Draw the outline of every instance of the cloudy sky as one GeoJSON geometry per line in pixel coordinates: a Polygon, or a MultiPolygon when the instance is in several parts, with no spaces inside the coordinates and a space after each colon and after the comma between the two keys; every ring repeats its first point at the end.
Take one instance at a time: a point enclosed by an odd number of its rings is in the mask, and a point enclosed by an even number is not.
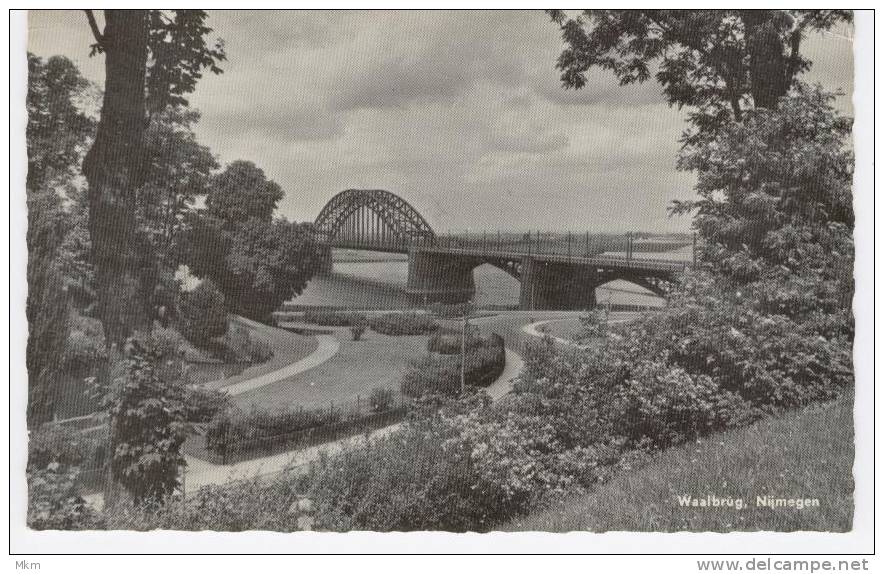
{"type": "MultiPolygon", "coordinates": [[[[673,169],[684,116],[666,105],[655,83],[620,88],[609,73],[594,70],[585,90],[564,91],[553,64],[562,46],[558,30],[541,12],[333,12],[211,11],[212,36],[225,40],[228,58],[222,75],[203,78],[190,102],[203,113],[196,134],[225,163],[238,159],[252,160],[286,190],[279,212],[294,220],[312,220],[329,198],[345,188],[383,188],[410,201],[439,233],[451,229],[635,230],[660,231],[688,229],[687,219],[669,219],[665,209],[672,199],[692,197],[693,177],[673,169]]],[[[103,57],[88,58],[91,34],[81,11],[31,11],[28,49],[40,56],[62,54],[75,61],[89,80],[103,84],[103,57]]],[[[852,80],[852,31],[845,27],[807,40],[805,52],[816,63],[808,78],[849,94],[852,80]]],[[[849,96],[838,104],[849,110],[849,96]]]]}

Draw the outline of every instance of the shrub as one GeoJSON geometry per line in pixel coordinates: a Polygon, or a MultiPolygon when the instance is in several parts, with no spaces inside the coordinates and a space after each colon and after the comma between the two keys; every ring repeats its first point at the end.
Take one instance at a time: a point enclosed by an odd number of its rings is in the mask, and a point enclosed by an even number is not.
{"type": "Polygon", "coordinates": [[[71,375],[84,377],[92,374],[97,367],[106,360],[106,348],[102,326],[98,320],[72,313],[72,323],[65,350],[65,370],[71,375]]]}
{"type": "Polygon", "coordinates": [[[65,468],[78,467],[89,469],[101,467],[105,463],[106,451],[106,432],[96,433],[86,433],[81,430],[68,428],[58,425],[44,425],[36,430],[31,431],[28,442],[28,454],[27,469],[32,470],[40,470],[48,468],[54,464],[65,468]]]}
{"type": "MultiPolygon", "coordinates": [[[[461,356],[437,355],[432,354],[412,362],[404,375],[401,385],[401,390],[404,395],[414,398],[429,394],[439,394],[447,396],[456,396],[460,394],[461,386],[461,356]]],[[[487,338],[476,338],[467,350],[467,356],[464,371],[465,384],[472,387],[485,387],[494,382],[500,375],[505,367],[505,352],[503,339],[496,333],[487,338]]]]}
{"type": "Polygon", "coordinates": [[[434,331],[438,328],[438,324],[429,316],[412,312],[405,313],[389,313],[375,316],[370,319],[370,325],[373,330],[379,333],[393,336],[410,335],[421,335],[430,333],[434,331]]]}
{"type": "Polygon", "coordinates": [[[102,517],[88,505],[79,493],[77,487],[78,469],[68,468],[53,462],[48,468],[28,471],[28,500],[27,525],[34,530],[58,530],[93,529],[102,527],[102,517]]]}
{"type": "Polygon", "coordinates": [[[198,387],[189,387],[185,397],[186,421],[196,423],[204,423],[212,421],[218,413],[222,412],[230,408],[232,404],[230,400],[229,396],[226,392],[198,387]]]}
{"type": "Polygon", "coordinates": [[[327,409],[305,410],[292,410],[282,409],[274,411],[253,408],[247,412],[236,409],[227,409],[216,414],[207,427],[205,437],[207,449],[218,454],[229,452],[240,443],[281,436],[299,431],[340,422],[342,418],[342,411],[327,409]]]}
{"type": "Polygon", "coordinates": [[[268,343],[252,335],[248,329],[240,325],[236,325],[228,331],[220,341],[220,353],[223,360],[228,362],[251,363],[255,364],[268,361],[273,355],[272,349],[268,343]]]}
{"type": "Polygon", "coordinates": [[[322,326],[334,326],[338,327],[351,326],[354,318],[357,317],[357,314],[346,312],[342,312],[319,309],[310,309],[304,312],[304,321],[310,323],[322,326]]]}
{"type": "Polygon", "coordinates": [[[188,341],[200,347],[206,347],[212,339],[222,336],[227,332],[228,322],[224,296],[210,280],[206,279],[190,292],[183,293],[179,305],[178,327],[180,332],[188,341]]]}
{"type": "Polygon", "coordinates": [[[206,530],[239,532],[248,530],[295,531],[303,528],[298,518],[304,513],[298,512],[297,505],[303,492],[301,480],[285,472],[278,475],[238,480],[234,484],[203,486],[194,493],[189,493],[186,502],[176,497],[163,506],[147,505],[117,509],[106,517],[107,529],[144,531],[158,529],[188,531],[206,530]]]}
{"type": "MultiPolygon", "coordinates": [[[[428,351],[448,355],[461,353],[462,349],[462,329],[446,329],[440,328],[435,331],[429,339],[427,345],[428,351]]],[[[468,348],[474,348],[481,345],[482,341],[480,336],[478,327],[474,325],[468,325],[467,336],[466,342],[468,348]]]]}
{"type": "Polygon", "coordinates": [[[709,375],[691,375],[679,367],[672,367],[664,357],[654,361],[640,361],[632,370],[631,374],[616,391],[612,407],[612,417],[615,433],[626,437],[630,447],[661,449],[717,431],[747,424],[758,416],[747,402],[734,393],[721,389],[709,375]]]}
{"type": "Polygon", "coordinates": [[[312,466],[307,481],[309,488],[308,495],[315,503],[317,528],[336,531],[362,530],[383,531],[444,530],[461,532],[487,529],[498,510],[495,502],[500,498],[494,490],[481,487],[472,469],[469,450],[466,445],[455,445],[448,449],[446,442],[452,433],[447,429],[437,433],[410,426],[391,436],[372,441],[357,448],[346,448],[338,455],[321,459],[312,466]]]}
{"type": "Polygon", "coordinates": [[[119,364],[117,374],[105,390],[102,402],[110,417],[114,439],[111,466],[114,479],[126,488],[136,503],[160,502],[179,486],[179,469],[185,462],[179,448],[186,437],[185,385],[181,356],[164,354],[164,347],[148,337],[130,339],[127,357],[119,364]]]}
{"type": "Polygon", "coordinates": [[[369,399],[369,404],[373,412],[381,412],[391,409],[394,403],[394,392],[392,389],[377,387],[372,389],[369,399]]]}
{"type": "Polygon", "coordinates": [[[352,314],[350,321],[350,330],[354,341],[360,340],[368,325],[368,320],[363,314],[352,314]]]}

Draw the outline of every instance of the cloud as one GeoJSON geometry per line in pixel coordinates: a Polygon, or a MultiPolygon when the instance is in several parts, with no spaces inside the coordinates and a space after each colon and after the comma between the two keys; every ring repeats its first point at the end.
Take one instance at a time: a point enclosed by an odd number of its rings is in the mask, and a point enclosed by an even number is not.
{"type": "MultiPolygon", "coordinates": [[[[240,158],[254,161],[287,192],[279,211],[293,220],[312,220],[332,195],[349,187],[384,188],[401,195],[427,217],[436,230],[470,229],[685,230],[690,222],[669,218],[666,209],[672,199],[693,196],[694,175],[675,171],[679,137],[684,127],[684,114],[667,106],[656,82],[621,87],[611,72],[593,69],[584,90],[563,90],[555,62],[563,46],[558,28],[540,11],[210,11],[211,34],[225,39],[228,56],[222,76],[205,75],[190,102],[203,113],[196,135],[226,163],[240,158]]],[[[88,77],[99,84],[103,79],[103,57],[87,58],[90,34],[81,13],[58,11],[32,11],[29,48],[44,56],[60,53],[75,58],[88,77]]],[[[806,39],[806,51],[816,63],[807,77],[831,87],[851,88],[852,43],[847,29],[806,39]]]]}

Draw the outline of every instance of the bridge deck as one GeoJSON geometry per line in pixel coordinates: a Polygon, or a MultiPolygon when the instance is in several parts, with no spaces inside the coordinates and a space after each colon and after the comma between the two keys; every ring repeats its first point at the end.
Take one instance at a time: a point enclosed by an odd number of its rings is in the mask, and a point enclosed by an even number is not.
{"type": "Polygon", "coordinates": [[[421,251],[444,254],[459,255],[470,257],[481,257],[514,260],[529,256],[538,261],[612,268],[661,271],[666,272],[679,272],[690,266],[690,262],[676,259],[652,258],[636,258],[596,255],[588,256],[577,254],[532,252],[528,250],[502,250],[481,248],[455,247],[425,245],[416,248],[421,251]]]}

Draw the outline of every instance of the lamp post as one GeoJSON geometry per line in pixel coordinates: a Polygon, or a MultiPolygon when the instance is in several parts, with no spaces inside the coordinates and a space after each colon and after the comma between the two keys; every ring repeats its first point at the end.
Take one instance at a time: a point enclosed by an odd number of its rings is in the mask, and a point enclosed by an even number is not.
{"type": "Polygon", "coordinates": [[[465,390],[465,374],[466,352],[466,338],[468,318],[472,304],[472,300],[468,300],[465,305],[463,311],[462,332],[461,365],[461,375],[460,394],[462,397],[465,390]]]}

